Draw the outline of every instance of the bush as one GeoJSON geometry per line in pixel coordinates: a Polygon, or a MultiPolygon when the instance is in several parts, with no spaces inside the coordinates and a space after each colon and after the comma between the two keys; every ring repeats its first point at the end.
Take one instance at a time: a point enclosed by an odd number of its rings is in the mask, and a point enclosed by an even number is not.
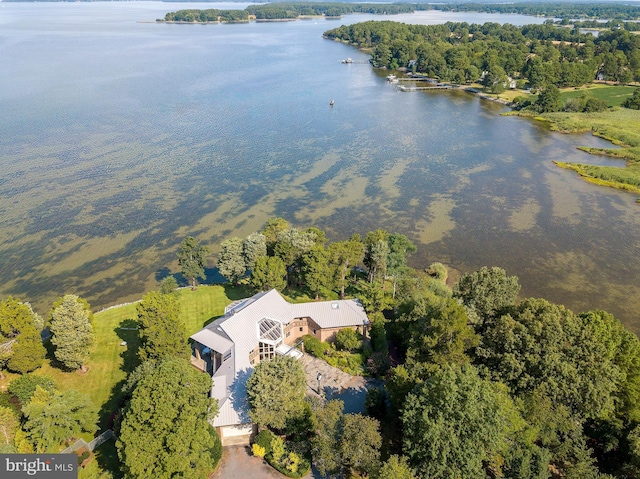
{"type": "Polygon", "coordinates": [[[264,458],[266,452],[265,448],[256,443],[255,442],[252,446],[252,454],[257,457],[264,458]]]}
{"type": "Polygon", "coordinates": [[[265,456],[270,455],[272,451],[271,447],[271,443],[275,435],[269,430],[266,429],[259,432],[256,436],[253,443],[259,446],[265,450],[265,456]]]}
{"type": "Polygon", "coordinates": [[[39,386],[47,391],[53,392],[56,386],[54,380],[46,376],[41,376],[31,373],[27,373],[12,381],[8,388],[9,393],[15,396],[23,407],[28,405],[35,391],[37,386],[39,386]]]}
{"type": "Polygon", "coordinates": [[[327,351],[328,351],[332,348],[326,343],[321,342],[313,336],[309,335],[306,335],[302,338],[304,346],[304,351],[318,358],[323,359],[327,351]]]}
{"type": "Polygon", "coordinates": [[[365,402],[365,407],[368,415],[381,421],[385,418],[387,411],[387,395],[384,388],[375,387],[368,390],[365,402]]]}
{"type": "Polygon", "coordinates": [[[362,346],[362,342],[359,337],[358,333],[351,329],[345,328],[347,329],[342,329],[336,333],[335,345],[338,350],[348,351],[352,351],[358,349],[362,346]]]}

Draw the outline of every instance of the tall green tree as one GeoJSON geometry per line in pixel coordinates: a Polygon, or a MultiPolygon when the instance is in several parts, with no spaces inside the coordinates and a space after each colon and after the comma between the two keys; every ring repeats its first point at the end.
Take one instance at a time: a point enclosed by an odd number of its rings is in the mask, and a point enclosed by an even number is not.
{"type": "Polygon", "coordinates": [[[364,246],[359,235],[355,234],[346,241],[333,243],[328,246],[328,252],[331,264],[335,270],[335,274],[336,280],[340,289],[340,294],[341,298],[345,298],[345,291],[346,279],[353,267],[362,261],[364,253],[364,246]]]}
{"type": "Polygon", "coordinates": [[[137,353],[142,361],[153,359],[161,359],[165,357],[187,357],[188,353],[186,329],[184,323],[180,318],[180,311],[177,299],[172,295],[166,295],[153,291],[146,294],[136,306],[141,344],[137,353]]]}
{"type": "Polygon", "coordinates": [[[177,293],[178,285],[177,281],[173,275],[172,275],[166,277],[161,281],[160,292],[163,294],[173,294],[177,293]]]}
{"type": "Polygon", "coordinates": [[[368,232],[363,241],[365,247],[363,263],[368,269],[368,278],[369,282],[373,282],[377,278],[382,278],[383,282],[386,273],[389,250],[388,240],[389,236],[388,232],[382,229],[368,232]]]}
{"type": "Polygon", "coordinates": [[[342,467],[342,456],[340,448],[340,442],[344,403],[340,400],[332,400],[327,402],[321,407],[314,411],[316,420],[314,434],[311,440],[311,451],[314,465],[323,476],[338,474],[342,467]]]}
{"type": "Polygon", "coordinates": [[[404,431],[403,450],[420,477],[485,478],[485,467],[500,465],[500,454],[516,425],[514,415],[515,408],[507,396],[488,380],[480,378],[475,368],[469,365],[458,367],[445,367],[439,370],[407,396],[402,417],[404,431]]]}
{"type": "Polygon", "coordinates": [[[86,370],[85,365],[90,355],[90,349],[94,342],[93,315],[87,301],[73,294],[62,296],[53,306],[50,315],[50,328],[52,335],[51,342],[56,347],[54,353],[56,359],[70,369],[79,369],[86,370]]]}
{"type": "Polygon", "coordinates": [[[246,269],[245,258],[243,254],[243,242],[241,238],[233,237],[222,242],[217,265],[221,275],[228,279],[231,283],[236,284],[246,273],[246,269]]]}
{"type": "Polygon", "coordinates": [[[527,299],[514,307],[506,314],[487,323],[482,342],[476,350],[477,361],[487,367],[493,377],[506,384],[515,396],[522,396],[537,388],[544,387],[545,392],[554,404],[567,406],[577,420],[610,418],[615,409],[616,395],[621,379],[621,369],[609,357],[605,346],[593,333],[580,318],[565,308],[541,299],[527,299]]]}
{"type": "Polygon", "coordinates": [[[466,312],[463,306],[453,299],[432,299],[422,298],[403,307],[408,311],[401,316],[400,321],[408,323],[409,343],[408,357],[415,361],[433,363],[443,365],[468,363],[470,359],[466,352],[478,345],[479,338],[469,324],[466,312]]]}
{"type": "Polygon", "coordinates": [[[243,256],[245,263],[245,268],[250,271],[254,269],[257,258],[267,256],[267,248],[265,235],[258,233],[252,233],[243,240],[243,256]]]}
{"type": "Polygon", "coordinates": [[[416,479],[406,457],[402,456],[392,455],[382,466],[377,477],[381,479],[386,479],[390,478],[397,479],[416,479]]]}
{"type": "Polygon", "coordinates": [[[42,328],[42,320],[32,309],[30,305],[12,297],[9,297],[0,303],[0,378],[2,378],[2,369],[7,368],[13,371],[23,373],[35,370],[42,365],[46,352],[39,333],[42,328]]]}
{"type": "Polygon", "coordinates": [[[387,268],[388,272],[393,278],[393,296],[395,299],[397,280],[397,278],[406,272],[407,268],[407,257],[411,254],[416,252],[417,250],[416,246],[404,235],[396,233],[392,233],[388,238],[389,251],[387,259],[387,268]]]}
{"type": "Polygon", "coordinates": [[[213,471],[220,456],[219,438],[207,420],[217,415],[217,402],[208,397],[211,387],[211,378],[197,371],[184,359],[171,358],[161,361],[155,370],[141,379],[134,390],[131,400],[123,413],[123,417],[116,445],[125,476],[129,479],[145,479],[152,477],[159,479],[167,479],[179,477],[197,479],[209,476],[213,471]]]}
{"type": "Polygon", "coordinates": [[[541,90],[535,103],[536,108],[540,113],[555,112],[559,111],[562,107],[562,102],[560,97],[560,93],[558,87],[552,84],[547,86],[542,90],[541,90]]]}
{"type": "Polygon", "coordinates": [[[191,236],[186,236],[181,243],[178,255],[178,262],[181,268],[181,272],[184,277],[191,280],[193,290],[196,286],[196,278],[206,279],[204,268],[206,258],[210,251],[208,247],[200,244],[198,240],[191,236]]]}
{"type": "Polygon", "coordinates": [[[290,229],[290,224],[283,218],[279,217],[275,217],[269,219],[267,223],[260,232],[265,238],[267,250],[267,254],[273,257],[275,244],[277,243],[279,234],[290,229]]]}
{"type": "Polygon", "coordinates": [[[14,438],[19,426],[19,420],[14,410],[8,407],[0,406],[0,453],[4,454],[15,453],[14,442],[14,438]]]}
{"type": "Polygon", "coordinates": [[[327,290],[331,289],[333,276],[329,265],[329,255],[327,250],[320,246],[315,246],[302,257],[302,271],[305,284],[314,295],[316,300],[319,298],[321,290],[327,290]]]}
{"type": "Polygon", "coordinates": [[[52,392],[46,391],[38,386],[29,404],[23,408],[25,420],[24,428],[30,441],[34,444],[37,453],[52,452],[58,452],[63,441],[79,436],[83,432],[92,433],[96,431],[97,413],[88,396],[83,395],[75,390],[69,390],[62,392],[52,392]]]}
{"type": "Polygon", "coordinates": [[[247,396],[250,407],[250,414],[252,421],[260,425],[283,431],[289,422],[301,418],[304,414],[305,409],[306,377],[303,367],[298,361],[290,357],[277,356],[272,360],[262,361],[255,367],[247,381],[247,396]]]}
{"type": "Polygon", "coordinates": [[[255,266],[252,272],[250,282],[253,287],[260,291],[266,291],[274,288],[281,292],[286,286],[286,267],[283,261],[278,257],[264,257],[257,258],[255,266]]]}
{"type": "Polygon", "coordinates": [[[344,467],[351,472],[363,473],[369,476],[373,475],[378,470],[380,462],[380,448],[382,443],[382,439],[379,429],[380,425],[376,419],[358,414],[347,414],[343,416],[342,427],[342,433],[340,443],[340,448],[344,467]]]}
{"type": "Polygon", "coordinates": [[[482,267],[477,271],[463,275],[455,286],[453,292],[454,297],[461,300],[465,306],[469,308],[480,316],[481,321],[490,316],[494,316],[497,312],[506,307],[514,304],[521,288],[517,276],[507,276],[506,271],[498,267],[482,267]]]}

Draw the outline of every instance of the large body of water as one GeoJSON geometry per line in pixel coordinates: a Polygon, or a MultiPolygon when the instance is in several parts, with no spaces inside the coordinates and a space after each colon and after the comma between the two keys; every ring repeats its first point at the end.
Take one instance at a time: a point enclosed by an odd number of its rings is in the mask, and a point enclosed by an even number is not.
{"type": "MultiPolygon", "coordinates": [[[[600,146],[605,143],[589,135],[560,135],[526,119],[500,116],[505,108],[462,92],[399,92],[368,64],[341,65],[341,58],[368,59],[354,48],[321,38],[324,31],[342,24],[384,18],[365,15],[291,22],[200,26],[145,23],[179,8],[243,8],[247,5],[112,2],[106,3],[0,3],[0,297],[12,294],[33,302],[43,314],[56,296],[71,292],[85,296],[95,308],[139,297],[143,291],[156,287],[161,271],[176,271],[175,253],[180,240],[189,233],[214,246],[230,235],[243,236],[261,227],[270,216],[283,216],[297,226],[318,225],[334,240],[380,227],[406,234],[420,247],[411,264],[420,268],[439,260],[458,272],[472,271],[484,265],[498,265],[520,278],[524,296],[542,296],[578,311],[596,308],[608,309],[637,332],[640,328],[640,208],[634,195],[586,184],[572,172],[555,168],[552,159],[617,164],[611,160],[579,152],[578,145],[600,146]]],[[[538,23],[544,20],[520,16],[423,12],[387,18],[414,23],[441,23],[446,21],[538,23]]]]}

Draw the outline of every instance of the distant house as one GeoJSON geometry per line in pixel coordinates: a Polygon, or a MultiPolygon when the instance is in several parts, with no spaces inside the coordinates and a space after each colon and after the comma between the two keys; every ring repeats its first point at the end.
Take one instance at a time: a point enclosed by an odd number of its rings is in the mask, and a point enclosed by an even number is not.
{"type": "Polygon", "coordinates": [[[213,380],[211,395],[219,401],[219,413],[213,421],[213,426],[217,428],[224,445],[247,443],[253,431],[253,425],[249,417],[246,396],[246,382],[251,373],[251,369],[262,360],[268,360],[277,355],[301,356],[300,351],[293,347],[302,336],[309,334],[322,341],[331,340],[340,329],[351,328],[365,334],[369,320],[361,304],[355,300],[341,300],[293,304],[288,302],[274,289],[231,304],[225,309],[225,314],[190,337],[193,341],[191,362],[195,367],[210,374],[213,380]]]}

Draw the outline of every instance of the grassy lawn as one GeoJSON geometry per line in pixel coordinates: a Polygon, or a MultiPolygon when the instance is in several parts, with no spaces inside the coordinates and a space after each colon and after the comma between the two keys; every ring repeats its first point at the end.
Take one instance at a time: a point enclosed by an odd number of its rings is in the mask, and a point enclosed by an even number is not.
{"type": "Polygon", "coordinates": [[[586,93],[590,96],[603,101],[610,107],[615,106],[620,106],[627,98],[631,97],[636,87],[615,85],[597,84],[592,84],[578,88],[566,89],[561,91],[561,100],[565,101],[570,98],[578,98],[586,93]]]}
{"type": "MultiPolygon", "coordinates": [[[[122,327],[132,327],[136,318],[136,307],[134,303],[109,309],[95,314],[94,324],[96,336],[96,342],[87,365],[89,369],[86,373],[64,371],[48,358],[43,366],[34,373],[52,377],[60,390],[75,389],[90,396],[94,404],[99,410],[100,423],[99,430],[104,430],[108,425],[110,416],[118,409],[121,397],[120,388],[128,373],[138,365],[137,350],[139,343],[138,331],[122,329],[122,327]]],[[[223,314],[225,306],[238,296],[243,297],[250,295],[248,291],[241,288],[228,288],[217,286],[199,286],[194,292],[187,288],[179,290],[178,294],[183,318],[189,335],[195,333],[214,318],[223,314]]],[[[102,470],[110,470],[116,472],[118,468],[114,442],[108,441],[96,450],[95,457],[79,475],[80,479],[91,478],[99,478],[102,470]]],[[[0,382],[0,389],[6,389],[11,380],[18,376],[14,374],[6,374],[4,379],[0,382]]],[[[89,442],[94,436],[86,434],[82,437],[89,442]]]]}

